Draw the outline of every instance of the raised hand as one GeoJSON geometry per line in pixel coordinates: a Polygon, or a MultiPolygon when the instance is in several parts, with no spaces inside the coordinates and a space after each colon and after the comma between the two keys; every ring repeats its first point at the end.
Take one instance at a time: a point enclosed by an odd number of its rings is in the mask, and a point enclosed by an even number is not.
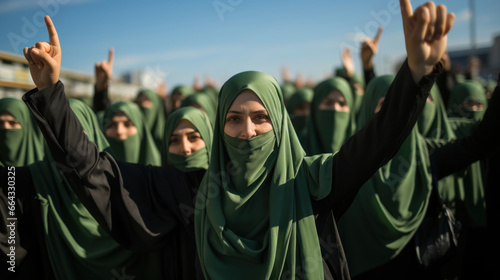
{"type": "Polygon", "coordinates": [[[108,56],[108,60],[106,61],[97,62],[95,65],[95,69],[96,87],[97,90],[103,90],[107,88],[109,80],[111,79],[113,70],[114,50],[113,48],[110,48],[108,56]]]}
{"type": "Polygon", "coordinates": [[[373,56],[377,53],[379,44],[379,42],[383,29],[382,25],[377,29],[377,33],[374,39],[368,38],[363,41],[361,47],[361,51],[360,53],[363,66],[363,69],[372,69],[373,67],[373,56]]]}
{"type": "Polygon", "coordinates": [[[351,77],[354,75],[355,69],[354,61],[353,61],[350,49],[346,48],[344,48],[342,52],[342,62],[345,69],[345,73],[346,77],[351,77]]]}
{"type": "Polygon", "coordinates": [[[433,67],[441,58],[446,49],[447,43],[447,35],[453,25],[455,17],[453,13],[447,13],[447,8],[443,5],[435,6],[434,2],[428,2],[417,8],[413,13],[410,0],[400,0],[400,4],[408,59],[408,64],[413,76],[414,81],[418,83],[422,77],[432,72],[433,67]]]}
{"type": "Polygon", "coordinates": [[[44,20],[49,34],[49,42],[39,42],[35,44],[35,46],[29,48],[25,47],[23,50],[24,55],[28,62],[30,71],[33,81],[38,89],[38,90],[42,90],[56,83],[59,79],[61,64],[61,49],[57,32],[49,16],[45,16],[44,20]]]}

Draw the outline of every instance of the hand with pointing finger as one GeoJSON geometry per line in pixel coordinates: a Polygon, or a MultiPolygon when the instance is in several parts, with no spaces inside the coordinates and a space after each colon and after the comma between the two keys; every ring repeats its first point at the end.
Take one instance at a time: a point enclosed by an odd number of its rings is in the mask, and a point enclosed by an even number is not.
{"type": "Polygon", "coordinates": [[[111,78],[113,70],[114,50],[113,48],[110,48],[108,58],[108,60],[106,61],[97,62],[95,65],[95,69],[96,89],[97,91],[101,91],[106,89],[108,85],[108,83],[111,78]]]}
{"type": "Polygon", "coordinates": [[[436,6],[433,2],[428,2],[417,8],[413,13],[410,0],[400,0],[400,4],[408,59],[408,64],[415,82],[418,83],[423,76],[431,73],[436,63],[440,60],[446,49],[447,43],[447,35],[453,25],[455,17],[453,13],[447,13],[447,8],[443,5],[436,6]]]}
{"type": "Polygon", "coordinates": [[[57,32],[49,16],[45,16],[44,20],[49,34],[49,42],[39,42],[35,44],[35,46],[28,48],[27,46],[23,51],[24,55],[28,62],[30,71],[33,81],[39,90],[42,90],[54,84],[59,80],[59,76],[61,65],[61,49],[57,32]]]}
{"type": "Polygon", "coordinates": [[[379,27],[377,31],[377,33],[374,39],[368,38],[363,41],[361,47],[361,51],[360,51],[362,63],[363,65],[363,69],[373,69],[373,56],[377,53],[379,44],[379,42],[383,29],[383,27],[379,27]]]}

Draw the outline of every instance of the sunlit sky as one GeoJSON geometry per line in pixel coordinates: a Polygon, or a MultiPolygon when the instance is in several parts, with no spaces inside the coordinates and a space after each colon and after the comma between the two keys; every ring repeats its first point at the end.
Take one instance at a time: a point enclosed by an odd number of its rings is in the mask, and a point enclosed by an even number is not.
{"type": "MultiPolygon", "coordinates": [[[[221,84],[232,75],[245,70],[257,70],[269,73],[281,81],[281,67],[286,66],[294,78],[299,73],[310,79],[319,80],[331,73],[333,68],[341,65],[340,56],[342,48],[347,47],[352,49],[358,73],[361,73],[359,55],[360,38],[367,36],[373,37],[379,24],[384,27],[379,52],[375,59],[377,74],[391,73],[394,65],[405,58],[405,50],[398,0],[371,1],[365,0],[337,1],[311,0],[264,1],[260,0],[182,0],[144,1],[78,0],[0,0],[0,50],[22,55],[22,48],[48,39],[42,16],[47,14],[51,16],[58,31],[63,51],[62,68],[92,75],[95,61],[107,59],[108,49],[113,46],[115,50],[114,75],[145,69],[153,69],[166,77],[168,87],[181,83],[191,84],[194,76],[204,77],[209,76],[221,84]]],[[[476,0],[475,4],[476,42],[478,46],[490,46],[494,37],[500,35],[500,0],[476,0]]],[[[466,48],[470,46],[470,19],[474,16],[469,7],[470,0],[443,0],[449,11],[454,12],[457,18],[453,29],[449,35],[449,50],[466,48]]],[[[414,0],[412,4],[414,8],[426,2],[414,0]]]]}

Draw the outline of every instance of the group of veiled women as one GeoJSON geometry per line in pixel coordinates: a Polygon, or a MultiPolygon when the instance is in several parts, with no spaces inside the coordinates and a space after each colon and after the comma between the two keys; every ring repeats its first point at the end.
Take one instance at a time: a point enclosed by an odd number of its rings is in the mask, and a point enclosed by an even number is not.
{"type": "MultiPolygon", "coordinates": [[[[113,102],[108,98],[107,85],[97,85],[92,106],[65,96],[63,84],[57,80],[34,79],[37,88],[24,95],[22,100],[6,98],[0,100],[0,150],[2,189],[0,196],[0,247],[2,251],[2,279],[245,279],[433,279],[485,277],[491,264],[487,257],[491,208],[486,191],[498,183],[498,115],[500,111],[498,88],[487,98],[487,87],[475,80],[459,80],[452,86],[441,81],[453,74],[435,58],[430,70],[419,74],[414,51],[407,48],[408,56],[396,75],[375,76],[373,65],[363,63],[364,78],[344,68],[312,87],[297,87],[286,81],[280,85],[274,78],[262,72],[250,71],[235,74],[218,90],[211,86],[196,90],[185,85],[172,89],[167,112],[163,99],[153,90],[141,90],[133,102],[113,102]],[[435,189],[462,225],[458,250],[437,265],[425,268],[417,261],[414,237],[431,207],[437,207],[430,194],[435,189]],[[10,233],[5,225],[12,216],[18,221],[15,236],[16,273],[9,271],[10,233]],[[6,184],[11,166],[15,166],[15,214],[9,212],[10,191],[6,184]]],[[[50,57],[40,56],[40,47],[25,48],[25,52],[32,74],[43,69],[32,65],[39,63],[57,74],[59,40],[52,21],[46,17],[50,42],[45,44],[56,50],[50,57]]],[[[402,1],[403,21],[410,16],[416,25],[422,24],[422,9],[443,9],[425,4],[412,13],[408,1],[402,1]]],[[[416,30],[405,26],[406,38],[416,30]]],[[[453,20],[442,32],[445,36],[453,20]]],[[[377,50],[371,48],[370,61],[377,50]]]]}

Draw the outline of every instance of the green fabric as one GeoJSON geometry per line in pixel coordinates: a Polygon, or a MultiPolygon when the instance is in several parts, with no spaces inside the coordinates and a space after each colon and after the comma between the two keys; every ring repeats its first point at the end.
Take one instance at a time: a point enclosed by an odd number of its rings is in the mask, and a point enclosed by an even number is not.
{"type": "MultiPolygon", "coordinates": [[[[57,168],[50,154],[49,152],[44,162],[38,162],[29,166],[37,196],[40,202],[43,226],[49,259],[57,279],[113,279],[119,275],[125,275],[134,276],[138,279],[158,279],[161,265],[159,256],[155,254],[147,254],[132,252],[122,247],[111,238],[99,225],[88,211],[80,202],[67,181],[57,168]]],[[[70,106],[83,127],[88,137],[97,147],[99,151],[109,151],[109,145],[99,129],[97,118],[89,107],[76,99],[70,99],[70,106]]]]}
{"type": "Polygon", "coordinates": [[[107,138],[117,159],[127,162],[134,163],[140,163],[146,165],[161,166],[161,158],[160,153],[154,141],[147,124],[144,119],[144,116],[137,105],[131,102],[117,102],[108,107],[105,111],[101,128],[104,134],[114,115],[119,112],[123,112],[132,122],[136,126],[138,133],[124,140],[115,139],[108,137],[107,138]]]}
{"type": "Polygon", "coordinates": [[[323,266],[314,217],[310,199],[322,199],[330,193],[332,181],[332,154],[310,157],[306,157],[286,111],[280,87],[274,78],[261,72],[249,71],[236,74],[224,84],[220,92],[211,161],[197,195],[195,215],[195,227],[197,247],[202,269],[206,279],[274,279],[287,278],[294,279],[300,275],[308,279],[323,279],[323,266]],[[229,137],[224,132],[224,125],[226,114],[235,98],[245,89],[250,89],[260,98],[268,112],[274,130],[246,140],[229,137]]]}
{"type": "Polygon", "coordinates": [[[212,138],[213,137],[212,128],[207,115],[197,108],[191,107],[185,107],[177,110],[168,116],[165,131],[165,143],[162,147],[162,164],[164,165],[169,164],[184,172],[188,172],[208,168],[208,164],[210,157],[212,138]],[[181,120],[187,120],[197,129],[205,143],[206,147],[186,156],[173,154],[168,152],[171,136],[181,120]]]}
{"type": "MultiPolygon", "coordinates": [[[[350,272],[353,277],[361,273],[384,264],[397,255],[408,244],[424,218],[429,200],[431,188],[431,179],[429,158],[425,141],[415,127],[392,160],[378,170],[361,188],[350,207],[338,222],[338,229],[349,265],[350,272]]],[[[375,109],[380,98],[385,96],[394,78],[391,74],[373,79],[368,86],[361,109],[358,124],[359,128],[365,125],[374,114],[375,109]]]]}
{"type": "MultiPolygon", "coordinates": [[[[462,83],[458,83],[452,90],[449,102],[449,122],[455,133],[458,138],[467,136],[482,119],[488,104],[484,88],[480,83],[473,81],[467,81],[462,83]],[[472,112],[463,108],[462,103],[467,100],[472,100],[483,103],[484,110],[472,112]]],[[[462,183],[457,186],[458,192],[462,195],[458,197],[460,203],[457,207],[463,207],[457,216],[464,225],[478,227],[482,227],[486,226],[486,212],[485,193],[482,170],[480,162],[476,162],[469,166],[466,170],[457,174],[463,178],[462,183]]]]}
{"type": "MultiPolygon", "coordinates": [[[[353,82],[358,84],[364,89],[366,85],[365,84],[364,78],[360,75],[356,73],[353,73],[352,77],[348,77],[347,78],[345,66],[338,68],[334,69],[335,76],[345,78],[343,79],[349,80],[349,78],[353,82]]],[[[361,107],[362,102],[363,98],[363,93],[358,91],[354,86],[350,84],[353,94],[354,105],[353,107],[357,116],[361,107]]]]}
{"type": "Polygon", "coordinates": [[[355,119],[355,111],[353,110],[354,102],[352,95],[351,87],[345,79],[339,77],[335,77],[326,80],[318,84],[314,89],[314,96],[310,108],[310,117],[307,122],[307,140],[305,146],[306,151],[308,155],[314,155],[322,153],[333,153],[337,152],[346,140],[354,134],[356,128],[355,119]],[[343,95],[349,108],[349,112],[341,112],[334,110],[320,110],[319,106],[323,99],[329,95],[334,90],[340,91],[343,95]]]}
{"type": "Polygon", "coordinates": [[[181,102],[181,107],[192,106],[196,107],[196,105],[200,107],[207,115],[212,126],[212,129],[215,122],[217,106],[217,100],[207,92],[198,92],[188,96],[181,102]]]}
{"type": "Polygon", "coordinates": [[[308,115],[299,116],[294,114],[295,109],[300,105],[306,102],[310,104],[312,101],[314,94],[314,90],[308,87],[305,87],[295,92],[289,99],[286,105],[287,110],[292,122],[293,127],[298,134],[304,131],[306,127],[306,122],[308,115]]]}
{"type": "Polygon", "coordinates": [[[163,132],[165,124],[165,112],[164,103],[159,94],[154,91],[148,89],[144,89],[139,91],[138,95],[145,95],[152,103],[152,107],[146,108],[140,107],[140,109],[143,113],[145,117],[145,120],[157,147],[160,147],[163,141],[163,132]]]}
{"type": "Polygon", "coordinates": [[[448,117],[453,118],[463,118],[475,120],[477,122],[481,120],[487,108],[488,102],[484,88],[479,82],[473,81],[469,81],[461,83],[457,83],[453,88],[450,95],[448,103],[448,117]],[[485,109],[478,111],[469,111],[464,108],[463,107],[462,103],[468,100],[473,100],[482,103],[485,109]]]}
{"type": "Polygon", "coordinates": [[[30,114],[28,109],[25,104],[21,100],[13,98],[2,98],[0,101],[0,113],[8,112],[20,123],[22,128],[18,129],[0,129],[0,166],[26,166],[30,164],[43,159],[44,155],[44,139],[35,121],[30,114]]]}
{"type": "Polygon", "coordinates": [[[285,104],[287,103],[290,98],[296,91],[297,90],[294,84],[290,82],[285,82],[281,85],[281,89],[283,96],[283,97],[285,104]]]}
{"type": "Polygon", "coordinates": [[[171,93],[172,94],[179,94],[185,97],[186,97],[194,93],[193,89],[191,87],[184,85],[178,85],[176,86],[175,86],[171,93]]]}
{"type": "MultiPolygon", "coordinates": [[[[417,122],[419,127],[419,132],[423,135],[427,142],[437,146],[445,144],[456,138],[455,134],[449,123],[443,100],[436,84],[431,89],[430,96],[433,100],[433,103],[427,101],[417,122]]],[[[442,178],[438,181],[438,188],[440,196],[455,215],[457,199],[464,196],[460,191],[461,177],[454,174],[450,175],[442,178]]]]}

